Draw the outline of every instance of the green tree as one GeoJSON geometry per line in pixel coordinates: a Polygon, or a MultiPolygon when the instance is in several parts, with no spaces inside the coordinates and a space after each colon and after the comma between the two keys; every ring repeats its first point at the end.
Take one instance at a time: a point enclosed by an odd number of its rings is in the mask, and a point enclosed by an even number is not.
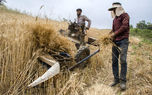
{"type": "Polygon", "coordinates": [[[145,21],[146,20],[144,20],[140,21],[139,24],[138,22],[136,27],[140,29],[147,29],[147,25],[145,21]]]}
{"type": "Polygon", "coordinates": [[[148,29],[152,30],[152,23],[148,22],[147,25],[147,29],[148,29]]]}

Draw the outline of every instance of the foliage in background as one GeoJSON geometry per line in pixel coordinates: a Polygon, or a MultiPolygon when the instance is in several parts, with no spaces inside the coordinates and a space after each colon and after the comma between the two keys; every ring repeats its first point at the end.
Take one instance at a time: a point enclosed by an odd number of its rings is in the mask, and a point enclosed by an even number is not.
{"type": "Polygon", "coordinates": [[[147,21],[147,24],[145,20],[140,21],[138,24],[137,22],[136,28],[143,29],[148,29],[152,30],[152,23],[148,22],[147,21]]]}
{"type": "Polygon", "coordinates": [[[135,29],[131,29],[131,33],[130,31],[131,35],[136,36],[138,36],[144,39],[142,40],[147,43],[152,43],[152,30],[147,29],[143,29],[133,28],[135,29]]]}
{"type": "Polygon", "coordinates": [[[130,27],[130,31],[131,35],[135,36],[139,36],[139,37],[143,38],[143,42],[150,43],[152,43],[152,23],[148,22],[147,21],[147,24],[145,20],[140,21],[138,24],[137,22],[136,28],[133,28],[132,24],[130,27]]]}

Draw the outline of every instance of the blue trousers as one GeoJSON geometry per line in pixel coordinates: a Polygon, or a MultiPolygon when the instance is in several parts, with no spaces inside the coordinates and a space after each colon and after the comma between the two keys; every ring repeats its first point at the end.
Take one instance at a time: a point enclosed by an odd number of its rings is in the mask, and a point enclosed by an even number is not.
{"type": "Polygon", "coordinates": [[[114,78],[117,82],[118,81],[120,80],[126,82],[127,68],[127,54],[129,43],[128,39],[124,39],[120,41],[117,41],[113,42],[117,45],[115,46],[113,46],[112,49],[112,67],[114,78]],[[119,63],[118,65],[119,61],[119,57],[120,57],[121,71],[119,76],[119,63]]]}

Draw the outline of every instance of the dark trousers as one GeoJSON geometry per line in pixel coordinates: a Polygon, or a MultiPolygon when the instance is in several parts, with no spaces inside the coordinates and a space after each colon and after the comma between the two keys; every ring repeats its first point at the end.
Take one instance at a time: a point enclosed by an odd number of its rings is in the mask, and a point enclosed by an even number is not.
{"type": "Polygon", "coordinates": [[[75,44],[76,48],[79,49],[79,47],[83,45],[84,47],[86,45],[85,38],[86,34],[85,36],[85,25],[84,25],[82,26],[81,27],[82,30],[78,32],[80,32],[78,38],[78,39],[80,42],[80,44],[75,44]]]}
{"type": "Polygon", "coordinates": [[[75,45],[77,49],[77,51],[80,47],[81,46],[83,45],[84,47],[86,44],[85,39],[85,35],[79,35],[79,38],[78,38],[80,42],[80,43],[81,44],[77,43],[75,45]]]}
{"type": "Polygon", "coordinates": [[[127,67],[127,60],[126,62],[127,58],[128,45],[129,45],[128,39],[123,39],[125,40],[117,41],[113,42],[117,45],[115,46],[113,46],[112,49],[112,67],[114,78],[117,82],[118,81],[120,80],[126,82],[127,67]],[[119,66],[118,61],[119,63],[119,56],[120,58],[121,69],[120,76],[119,75],[119,66]]]}

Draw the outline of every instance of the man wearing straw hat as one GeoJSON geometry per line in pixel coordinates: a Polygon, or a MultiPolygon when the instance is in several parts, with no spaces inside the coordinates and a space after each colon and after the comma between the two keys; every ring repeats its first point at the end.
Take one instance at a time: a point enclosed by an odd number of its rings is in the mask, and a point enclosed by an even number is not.
{"type": "Polygon", "coordinates": [[[129,16],[124,10],[121,4],[122,3],[116,2],[112,4],[112,8],[109,9],[109,11],[111,11],[112,18],[114,18],[113,23],[113,27],[111,32],[110,33],[112,39],[116,46],[113,46],[112,49],[112,68],[114,77],[114,81],[111,85],[112,87],[115,86],[120,83],[120,86],[121,90],[125,90],[126,88],[126,83],[127,67],[127,54],[129,42],[128,40],[129,36],[129,18],[130,20],[129,16]],[[120,58],[121,67],[120,76],[119,73],[119,66],[118,61],[120,55],[120,58]]]}

